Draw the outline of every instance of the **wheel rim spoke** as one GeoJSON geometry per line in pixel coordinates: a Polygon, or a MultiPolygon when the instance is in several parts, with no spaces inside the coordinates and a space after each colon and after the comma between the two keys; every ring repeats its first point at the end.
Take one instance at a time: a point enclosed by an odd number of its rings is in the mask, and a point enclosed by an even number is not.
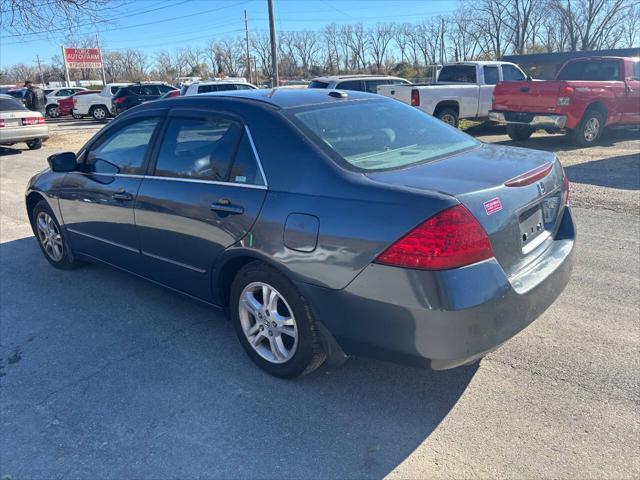
{"type": "Polygon", "coordinates": [[[40,212],[36,220],[38,238],[46,254],[53,260],[57,262],[63,258],[64,253],[62,237],[52,217],[47,212],[40,212]]]}

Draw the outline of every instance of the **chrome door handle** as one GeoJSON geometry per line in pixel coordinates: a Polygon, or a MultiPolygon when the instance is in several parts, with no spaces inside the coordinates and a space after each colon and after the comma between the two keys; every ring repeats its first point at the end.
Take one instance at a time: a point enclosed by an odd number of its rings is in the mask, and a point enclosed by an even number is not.
{"type": "Polygon", "coordinates": [[[113,193],[112,198],[123,201],[130,201],[134,198],[133,197],[132,195],[126,192],[122,191],[123,192],[117,192],[113,193]]]}

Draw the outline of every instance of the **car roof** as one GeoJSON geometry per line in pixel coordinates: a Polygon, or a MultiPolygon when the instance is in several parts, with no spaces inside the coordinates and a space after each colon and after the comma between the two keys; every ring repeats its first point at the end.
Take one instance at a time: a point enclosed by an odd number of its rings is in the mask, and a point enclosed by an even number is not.
{"type": "Polygon", "coordinates": [[[231,80],[209,80],[207,81],[196,81],[189,84],[189,86],[194,85],[205,85],[226,84],[249,84],[251,83],[245,81],[231,80]]]}
{"type": "Polygon", "coordinates": [[[180,97],[184,98],[204,97],[217,98],[223,97],[244,99],[267,104],[283,109],[327,103],[339,102],[343,102],[351,100],[374,99],[387,99],[378,95],[364,92],[329,89],[303,89],[281,88],[276,88],[272,89],[236,90],[229,91],[205,93],[190,97],[180,97]],[[342,96],[333,96],[329,94],[332,92],[340,92],[342,96]]]}
{"type": "Polygon", "coordinates": [[[340,75],[328,76],[316,77],[311,81],[315,81],[330,82],[335,81],[352,79],[356,80],[361,79],[392,79],[407,80],[400,77],[385,75],[359,74],[352,75],[340,75]]]}

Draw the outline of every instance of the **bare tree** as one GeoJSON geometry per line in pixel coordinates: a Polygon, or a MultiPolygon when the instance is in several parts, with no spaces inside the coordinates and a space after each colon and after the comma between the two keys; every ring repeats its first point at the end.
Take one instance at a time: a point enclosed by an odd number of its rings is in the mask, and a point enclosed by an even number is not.
{"type": "Polygon", "coordinates": [[[367,44],[372,55],[375,68],[377,72],[382,72],[385,62],[388,47],[396,32],[395,25],[390,23],[378,23],[375,27],[368,30],[367,33],[367,44]]]}
{"type": "Polygon", "coordinates": [[[322,33],[326,44],[326,68],[331,73],[340,73],[340,63],[339,40],[339,31],[335,23],[325,26],[322,33]]]}
{"type": "Polygon", "coordinates": [[[294,32],[294,33],[291,39],[291,46],[293,50],[297,55],[300,60],[302,68],[302,74],[306,76],[309,74],[311,68],[317,61],[321,46],[316,32],[312,31],[303,31],[301,32],[294,32]]]}
{"type": "Polygon", "coordinates": [[[535,43],[535,37],[532,39],[532,34],[533,28],[537,23],[543,13],[543,8],[544,0],[512,0],[507,11],[509,21],[505,24],[511,33],[513,49],[516,54],[522,54],[526,53],[527,43],[535,43]]]}
{"type": "Polygon", "coordinates": [[[624,46],[631,48],[640,44],[640,5],[636,5],[631,7],[626,15],[626,21],[623,27],[623,40],[624,46]]]}
{"type": "Polygon", "coordinates": [[[507,9],[510,0],[476,0],[469,4],[473,11],[473,21],[477,28],[476,37],[483,52],[486,56],[500,59],[505,52],[506,44],[505,31],[508,29],[507,24],[509,17],[507,9]]]}

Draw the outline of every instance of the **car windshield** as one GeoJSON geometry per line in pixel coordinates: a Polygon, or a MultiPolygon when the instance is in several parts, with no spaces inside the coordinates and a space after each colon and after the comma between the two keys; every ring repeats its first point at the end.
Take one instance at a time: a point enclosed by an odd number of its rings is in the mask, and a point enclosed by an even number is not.
{"type": "Polygon", "coordinates": [[[479,143],[471,137],[451,127],[421,111],[400,102],[386,100],[382,101],[356,101],[319,107],[304,107],[293,111],[290,118],[321,146],[328,147],[346,162],[346,167],[367,171],[395,169],[432,160],[477,146],[479,143]]]}
{"type": "Polygon", "coordinates": [[[12,98],[6,98],[2,97],[4,98],[0,98],[0,111],[4,112],[7,111],[26,110],[25,106],[20,102],[12,98]]]}

